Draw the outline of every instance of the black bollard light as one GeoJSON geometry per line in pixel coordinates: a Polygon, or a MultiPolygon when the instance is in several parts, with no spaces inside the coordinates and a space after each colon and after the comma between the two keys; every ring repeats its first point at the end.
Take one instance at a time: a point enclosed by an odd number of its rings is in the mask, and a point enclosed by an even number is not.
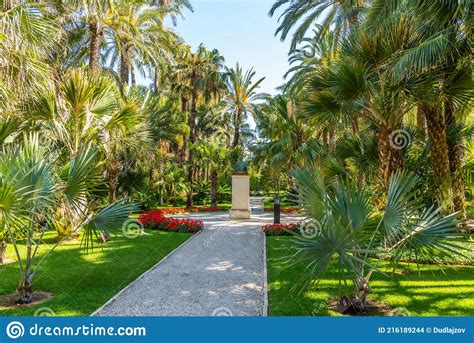
{"type": "Polygon", "coordinates": [[[274,224],[280,224],[280,207],[281,209],[280,201],[280,197],[278,196],[276,196],[274,200],[274,224]]]}

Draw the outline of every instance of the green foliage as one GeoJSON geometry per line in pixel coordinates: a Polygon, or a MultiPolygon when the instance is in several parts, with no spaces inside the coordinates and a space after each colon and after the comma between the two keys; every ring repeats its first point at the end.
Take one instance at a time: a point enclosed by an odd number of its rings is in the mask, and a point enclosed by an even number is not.
{"type": "Polygon", "coordinates": [[[439,208],[424,208],[422,202],[414,196],[414,190],[419,180],[416,176],[406,173],[394,173],[391,178],[383,214],[379,215],[372,207],[369,194],[366,189],[350,181],[342,181],[326,182],[319,169],[315,167],[310,169],[300,169],[294,172],[296,186],[299,201],[307,216],[320,226],[320,230],[311,237],[297,235],[295,252],[291,258],[293,264],[303,264],[307,267],[301,277],[300,282],[306,284],[320,280],[328,270],[331,263],[337,261],[340,281],[352,279],[355,285],[355,298],[360,299],[362,293],[363,302],[369,286],[361,286],[361,279],[367,285],[372,272],[380,270],[369,257],[390,258],[395,268],[399,264],[403,257],[411,253],[418,259],[436,259],[447,263],[452,256],[464,256],[467,249],[461,242],[465,239],[464,235],[459,233],[459,223],[456,214],[447,215],[439,208]]]}
{"type": "MultiPolygon", "coordinates": [[[[372,287],[370,293],[370,298],[384,303],[393,308],[402,307],[406,308],[412,316],[462,316],[474,314],[474,301],[472,300],[474,267],[470,266],[452,266],[440,270],[438,266],[429,264],[422,264],[418,266],[413,263],[405,263],[391,275],[379,273],[374,273],[371,278],[372,287]]],[[[352,291],[352,286],[346,286],[338,283],[339,274],[337,262],[330,264],[327,273],[320,280],[317,287],[308,289],[302,292],[296,293],[291,290],[292,286],[297,283],[305,272],[306,264],[296,264],[289,268],[286,257],[299,245],[287,239],[275,237],[267,237],[267,252],[269,299],[269,315],[276,316],[334,316],[341,315],[329,307],[329,303],[333,300],[352,291]]],[[[388,262],[381,262],[379,268],[384,269],[389,267],[388,262]]]]}

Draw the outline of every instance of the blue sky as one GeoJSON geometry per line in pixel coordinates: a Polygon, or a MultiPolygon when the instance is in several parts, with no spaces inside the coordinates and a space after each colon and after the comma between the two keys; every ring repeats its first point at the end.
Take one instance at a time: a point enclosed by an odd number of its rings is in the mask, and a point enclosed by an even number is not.
{"type": "Polygon", "coordinates": [[[257,73],[257,77],[267,77],[258,91],[276,94],[275,88],[283,84],[283,75],[288,70],[287,55],[289,48],[289,42],[281,42],[279,38],[274,36],[277,25],[277,17],[270,18],[267,14],[274,0],[196,0],[192,1],[194,13],[187,12],[185,20],[179,20],[174,30],[180,34],[186,42],[195,48],[202,42],[210,49],[217,48],[226,60],[226,65],[233,66],[237,61],[246,69],[253,67],[257,73]]]}

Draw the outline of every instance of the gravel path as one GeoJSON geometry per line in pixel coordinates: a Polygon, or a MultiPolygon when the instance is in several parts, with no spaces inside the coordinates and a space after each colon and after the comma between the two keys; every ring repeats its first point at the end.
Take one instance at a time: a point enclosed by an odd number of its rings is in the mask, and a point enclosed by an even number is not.
{"type": "Polygon", "coordinates": [[[271,215],[253,215],[251,220],[241,221],[230,221],[227,213],[215,213],[213,214],[194,214],[187,217],[203,220],[205,224],[204,230],[189,240],[181,247],[143,275],[94,314],[100,316],[210,316],[215,315],[226,316],[259,316],[266,315],[266,278],[263,233],[258,229],[263,222],[271,222],[271,215]]]}

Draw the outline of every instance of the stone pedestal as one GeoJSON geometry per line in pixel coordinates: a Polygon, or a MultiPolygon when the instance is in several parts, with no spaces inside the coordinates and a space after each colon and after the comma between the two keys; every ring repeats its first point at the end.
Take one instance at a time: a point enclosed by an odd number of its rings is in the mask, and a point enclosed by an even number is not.
{"type": "Polygon", "coordinates": [[[237,174],[232,176],[232,207],[229,213],[231,219],[249,219],[251,215],[249,205],[250,181],[249,175],[243,174],[244,175],[237,174]]]}

